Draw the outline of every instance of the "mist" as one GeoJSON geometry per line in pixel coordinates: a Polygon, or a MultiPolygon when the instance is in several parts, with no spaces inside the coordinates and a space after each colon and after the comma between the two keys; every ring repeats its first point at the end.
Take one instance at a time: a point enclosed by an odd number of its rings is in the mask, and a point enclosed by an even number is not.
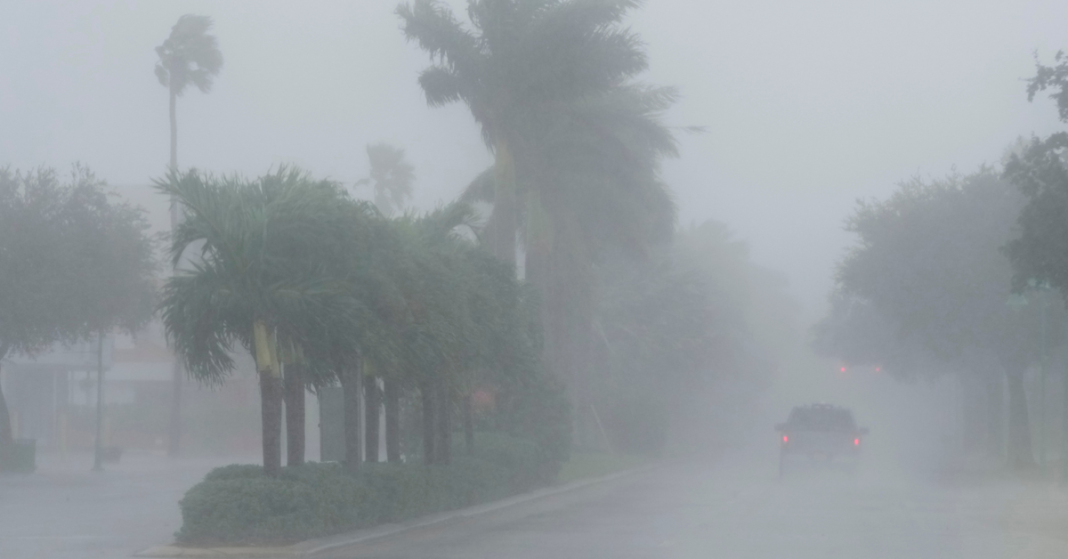
{"type": "MultiPolygon", "coordinates": [[[[36,445],[34,471],[0,475],[1,556],[177,556],[187,547],[264,545],[328,556],[702,556],[999,557],[1068,555],[1066,333],[1062,209],[1065,109],[1068,4],[1061,2],[899,2],[881,7],[837,1],[716,3],[567,0],[264,1],[55,1],[0,5],[0,221],[0,233],[36,240],[0,248],[0,471],[17,445],[36,445]],[[562,20],[579,28],[581,6],[620,6],[579,38],[591,43],[615,33],[641,63],[600,72],[507,89],[507,79],[530,79],[495,59],[519,55],[480,33],[523,20],[470,21],[479,8],[579,6],[562,20]],[[176,94],[177,161],[171,161],[168,87],[152,72],[163,59],[157,49],[186,14],[205,16],[223,62],[206,89],[194,83],[176,94]],[[219,502],[259,511],[244,483],[260,477],[266,494],[315,494],[293,515],[208,521],[219,502]],[[485,60],[470,64],[428,23],[447,11],[485,60]],[[805,412],[852,414],[831,443],[798,426],[805,412]],[[419,78],[437,67],[459,75],[477,66],[480,78],[462,86],[419,78]],[[240,238],[271,258],[228,261],[227,241],[240,238]],[[248,293],[200,282],[238,269],[231,285],[261,283],[248,293]],[[141,526],[110,529],[82,519],[99,503],[106,522],[141,526]],[[449,530],[419,523],[452,514],[465,518],[449,530]],[[496,519],[470,511],[520,499],[496,519]],[[485,102],[486,83],[501,85],[500,105],[485,102]],[[852,535],[819,532],[822,523],[848,525],[852,535]],[[82,513],[52,516],[66,498],[82,513]],[[542,545],[500,532],[537,533],[542,545]],[[417,525],[380,538],[393,525],[417,525]]],[[[559,29],[551,54],[594,52],[559,29]]]]}

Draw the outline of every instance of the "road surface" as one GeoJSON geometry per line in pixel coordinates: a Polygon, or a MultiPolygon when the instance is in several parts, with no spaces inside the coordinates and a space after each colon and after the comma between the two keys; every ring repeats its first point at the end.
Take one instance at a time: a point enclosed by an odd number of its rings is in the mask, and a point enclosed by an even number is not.
{"type": "Polygon", "coordinates": [[[611,559],[630,558],[907,559],[1068,558],[1068,495],[1049,486],[989,481],[949,482],[889,472],[862,471],[853,477],[819,469],[803,471],[781,482],[775,478],[774,465],[739,459],[713,467],[702,463],[669,464],[655,470],[567,494],[547,498],[481,517],[423,529],[329,553],[332,559],[409,559],[542,558],[611,559]]]}

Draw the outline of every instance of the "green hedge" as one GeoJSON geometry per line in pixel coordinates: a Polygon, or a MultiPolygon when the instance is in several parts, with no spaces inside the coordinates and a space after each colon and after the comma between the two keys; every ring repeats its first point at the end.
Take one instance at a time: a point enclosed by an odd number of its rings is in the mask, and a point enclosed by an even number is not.
{"type": "Polygon", "coordinates": [[[503,435],[479,433],[474,456],[454,455],[451,465],[427,467],[421,464],[386,464],[364,463],[358,475],[348,475],[338,463],[310,463],[297,468],[286,468],[280,477],[274,479],[263,476],[262,466],[232,465],[215,469],[200,483],[190,489],[179,503],[184,523],[176,536],[179,545],[206,545],[282,544],[468,506],[501,498],[547,484],[555,478],[560,465],[533,443],[503,435]]]}

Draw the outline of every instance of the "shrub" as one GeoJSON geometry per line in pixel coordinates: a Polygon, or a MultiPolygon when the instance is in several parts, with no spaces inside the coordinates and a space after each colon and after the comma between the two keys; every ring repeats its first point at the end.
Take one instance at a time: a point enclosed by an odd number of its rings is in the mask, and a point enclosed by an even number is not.
{"type": "Polygon", "coordinates": [[[475,456],[456,455],[449,466],[425,466],[421,464],[363,464],[358,475],[350,475],[337,463],[311,463],[295,468],[285,468],[279,478],[266,478],[260,465],[230,465],[215,469],[201,482],[189,490],[180,502],[183,524],[176,536],[178,543],[188,545],[280,544],[329,535],[355,529],[473,505],[508,496],[551,482],[558,466],[536,443],[500,434],[478,433],[475,456]]]}

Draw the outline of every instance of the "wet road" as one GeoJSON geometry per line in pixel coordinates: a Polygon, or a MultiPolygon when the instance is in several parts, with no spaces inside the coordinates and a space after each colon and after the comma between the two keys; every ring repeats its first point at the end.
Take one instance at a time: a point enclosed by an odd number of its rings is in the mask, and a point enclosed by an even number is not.
{"type": "Polygon", "coordinates": [[[480,517],[428,528],[334,552],[328,556],[339,559],[506,558],[761,558],[937,559],[1068,558],[1068,497],[1063,491],[1044,486],[1007,482],[948,483],[862,469],[854,478],[820,470],[803,471],[781,482],[775,479],[773,468],[738,459],[715,467],[694,463],[666,465],[655,470],[567,494],[555,496],[480,517]]]}

